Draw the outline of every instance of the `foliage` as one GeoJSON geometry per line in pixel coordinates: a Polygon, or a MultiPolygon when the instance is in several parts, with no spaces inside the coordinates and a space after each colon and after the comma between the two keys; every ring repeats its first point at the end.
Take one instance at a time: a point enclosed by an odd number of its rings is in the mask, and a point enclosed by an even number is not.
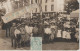
{"type": "Polygon", "coordinates": [[[68,0],[70,1],[66,1],[65,6],[65,12],[66,10],[69,15],[71,12],[76,10],[79,9],[79,4],[77,0],[68,0]]]}

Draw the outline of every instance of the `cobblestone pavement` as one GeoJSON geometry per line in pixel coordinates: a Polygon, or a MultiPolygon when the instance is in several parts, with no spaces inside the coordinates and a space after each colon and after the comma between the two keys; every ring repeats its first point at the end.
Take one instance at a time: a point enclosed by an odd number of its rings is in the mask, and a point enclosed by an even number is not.
{"type": "MultiPolygon", "coordinates": [[[[47,44],[43,44],[43,50],[77,50],[79,47],[78,48],[79,44],[75,42],[55,42],[53,43],[47,44]]],[[[23,47],[15,49],[12,47],[11,46],[10,38],[0,38],[0,50],[29,50],[31,48],[29,47],[25,47],[21,48],[23,47]]]]}

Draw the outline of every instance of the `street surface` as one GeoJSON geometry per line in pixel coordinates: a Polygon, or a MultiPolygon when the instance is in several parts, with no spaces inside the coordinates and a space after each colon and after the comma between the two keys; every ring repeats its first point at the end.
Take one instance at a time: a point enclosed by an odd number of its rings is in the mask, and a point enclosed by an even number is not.
{"type": "Polygon", "coordinates": [[[11,47],[11,43],[10,38],[0,38],[0,50],[29,50],[31,48],[27,47],[23,47],[14,49],[15,48],[11,47]]]}
{"type": "Polygon", "coordinates": [[[74,42],[55,42],[51,44],[43,44],[43,50],[48,50],[46,49],[51,50],[77,50],[79,45],[78,43],[74,42]]]}
{"type": "MultiPolygon", "coordinates": [[[[79,45],[78,43],[74,42],[53,42],[55,43],[43,44],[43,50],[77,50],[79,45]]],[[[10,38],[0,38],[0,50],[29,50],[31,48],[29,47],[24,47],[13,49],[15,48],[11,47],[11,43],[10,38]]]]}

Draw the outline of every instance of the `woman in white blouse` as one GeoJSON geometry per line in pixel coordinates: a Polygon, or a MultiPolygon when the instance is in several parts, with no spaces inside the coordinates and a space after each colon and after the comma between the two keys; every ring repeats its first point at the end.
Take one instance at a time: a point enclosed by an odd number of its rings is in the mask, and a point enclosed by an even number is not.
{"type": "Polygon", "coordinates": [[[44,29],[44,34],[45,32],[44,38],[47,43],[48,43],[50,39],[49,38],[51,34],[51,29],[49,25],[45,28],[44,29]]]}
{"type": "Polygon", "coordinates": [[[26,32],[26,36],[27,40],[30,40],[30,38],[33,34],[32,33],[33,27],[28,25],[26,25],[25,28],[26,32]]]}
{"type": "Polygon", "coordinates": [[[58,27],[57,37],[60,38],[61,38],[61,31],[63,31],[59,28],[58,27]]]}

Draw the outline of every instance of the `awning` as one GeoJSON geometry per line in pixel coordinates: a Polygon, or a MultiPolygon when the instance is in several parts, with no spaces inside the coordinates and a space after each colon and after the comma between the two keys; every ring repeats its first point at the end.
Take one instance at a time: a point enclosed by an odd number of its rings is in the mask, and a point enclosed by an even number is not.
{"type": "Polygon", "coordinates": [[[79,16],[79,9],[70,13],[70,17],[78,18],[79,16]]]}
{"type": "Polygon", "coordinates": [[[27,7],[22,7],[24,8],[20,8],[11,12],[7,14],[2,17],[4,23],[7,23],[13,20],[18,18],[26,13],[27,13],[26,8],[27,7]]]}
{"type": "MultiPolygon", "coordinates": [[[[31,11],[37,7],[38,7],[37,4],[31,4],[31,5],[20,8],[13,11],[3,16],[2,19],[4,23],[7,23],[15,19],[19,18],[25,14],[28,13],[26,14],[31,13],[31,11]],[[35,5],[35,6],[34,7],[34,5],[35,5]]],[[[27,15],[28,16],[31,14],[27,15]]]]}

